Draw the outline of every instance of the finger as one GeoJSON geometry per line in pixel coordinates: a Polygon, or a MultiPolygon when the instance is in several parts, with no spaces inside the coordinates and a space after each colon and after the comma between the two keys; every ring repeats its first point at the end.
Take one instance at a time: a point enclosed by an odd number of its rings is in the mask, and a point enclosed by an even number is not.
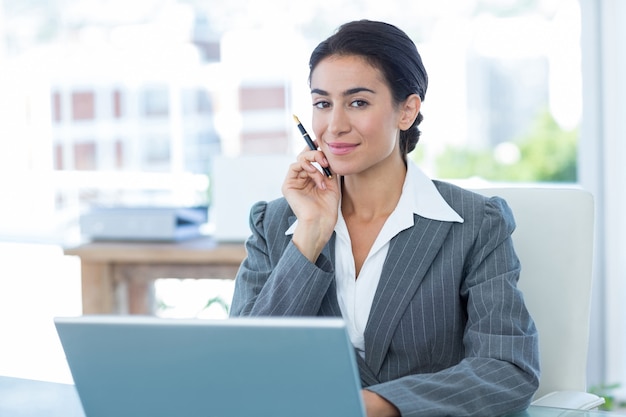
{"type": "Polygon", "coordinates": [[[302,168],[308,172],[314,174],[318,169],[314,164],[319,162],[318,160],[319,156],[317,151],[308,151],[302,153],[298,156],[298,160],[301,164],[302,168]]]}
{"type": "Polygon", "coordinates": [[[325,183],[326,177],[321,170],[319,163],[316,158],[319,152],[313,151],[306,151],[298,155],[298,161],[300,164],[300,169],[298,172],[297,178],[302,179],[310,178],[315,183],[318,188],[325,190],[327,189],[327,184],[325,183]]]}
{"type": "Polygon", "coordinates": [[[295,180],[300,181],[309,179],[315,182],[317,182],[314,177],[316,169],[313,166],[311,171],[311,165],[308,161],[304,160],[300,161],[300,160],[291,164],[290,164],[288,172],[286,178],[288,180],[295,180]]]}

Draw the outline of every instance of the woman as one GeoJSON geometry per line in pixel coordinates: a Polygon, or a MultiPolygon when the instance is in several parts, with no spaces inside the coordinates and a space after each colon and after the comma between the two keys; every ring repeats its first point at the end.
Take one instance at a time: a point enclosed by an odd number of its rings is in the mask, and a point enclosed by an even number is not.
{"type": "Polygon", "coordinates": [[[510,236],[514,228],[513,214],[501,198],[486,198],[443,182],[431,181],[407,157],[419,139],[420,108],[426,92],[427,76],[415,44],[400,29],[382,22],[358,21],[345,24],[332,36],[318,45],[311,56],[309,80],[313,106],[313,130],[320,150],[303,150],[289,169],[282,187],[284,198],[255,204],[251,211],[252,236],[247,241],[248,256],[238,273],[231,312],[235,316],[344,316],[355,348],[363,387],[362,393],[368,416],[467,415],[501,415],[526,408],[538,385],[538,353],[536,329],[516,286],[520,269],[510,236]],[[325,177],[312,163],[331,168],[333,178],[325,177]]]}

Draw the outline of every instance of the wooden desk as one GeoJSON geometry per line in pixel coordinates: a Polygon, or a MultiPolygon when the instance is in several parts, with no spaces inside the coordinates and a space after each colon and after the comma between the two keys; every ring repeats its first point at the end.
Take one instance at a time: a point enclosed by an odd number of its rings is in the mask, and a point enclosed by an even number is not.
{"type": "Polygon", "coordinates": [[[246,255],[244,244],[218,244],[210,238],[201,238],[173,243],[143,242],[94,242],[63,250],[66,255],[80,256],[83,314],[152,314],[154,310],[154,280],[161,278],[201,278],[234,279],[240,264],[246,255]]]}

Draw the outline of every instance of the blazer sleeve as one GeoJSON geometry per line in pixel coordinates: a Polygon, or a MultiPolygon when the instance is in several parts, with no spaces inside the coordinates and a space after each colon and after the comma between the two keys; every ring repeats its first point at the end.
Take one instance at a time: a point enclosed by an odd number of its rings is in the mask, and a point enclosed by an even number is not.
{"type": "Polygon", "coordinates": [[[334,277],[334,271],[330,261],[323,253],[314,264],[304,257],[291,240],[291,236],[285,236],[291,211],[282,199],[270,203],[258,202],[251,208],[249,221],[252,234],[246,242],[247,255],[238,272],[235,281],[235,289],[230,312],[230,316],[317,316],[323,300],[334,277]]]}
{"type": "Polygon", "coordinates": [[[483,218],[465,263],[464,279],[461,285],[461,296],[465,302],[467,318],[463,335],[464,356],[459,363],[437,372],[411,375],[373,385],[366,388],[377,393],[394,404],[405,417],[422,415],[437,416],[494,416],[506,414],[527,408],[539,384],[539,362],[537,333],[534,323],[525,307],[522,294],[517,287],[520,265],[512,244],[511,235],[515,226],[512,213],[504,201],[498,198],[486,200],[483,218]]]}

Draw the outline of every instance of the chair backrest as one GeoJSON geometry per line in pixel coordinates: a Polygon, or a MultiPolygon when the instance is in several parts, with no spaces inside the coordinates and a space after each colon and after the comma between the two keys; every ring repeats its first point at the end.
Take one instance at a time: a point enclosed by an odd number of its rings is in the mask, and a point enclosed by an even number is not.
{"type": "Polygon", "coordinates": [[[513,211],[517,226],[512,238],[522,266],[519,287],[523,292],[527,306],[538,327],[542,373],[537,398],[550,392],[563,390],[586,391],[586,376],[589,330],[594,232],[594,203],[592,195],[588,192],[577,188],[562,188],[535,186],[508,186],[499,188],[473,188],[476,192],[489,196],[497,195],[505,199],[513,211]]]}

